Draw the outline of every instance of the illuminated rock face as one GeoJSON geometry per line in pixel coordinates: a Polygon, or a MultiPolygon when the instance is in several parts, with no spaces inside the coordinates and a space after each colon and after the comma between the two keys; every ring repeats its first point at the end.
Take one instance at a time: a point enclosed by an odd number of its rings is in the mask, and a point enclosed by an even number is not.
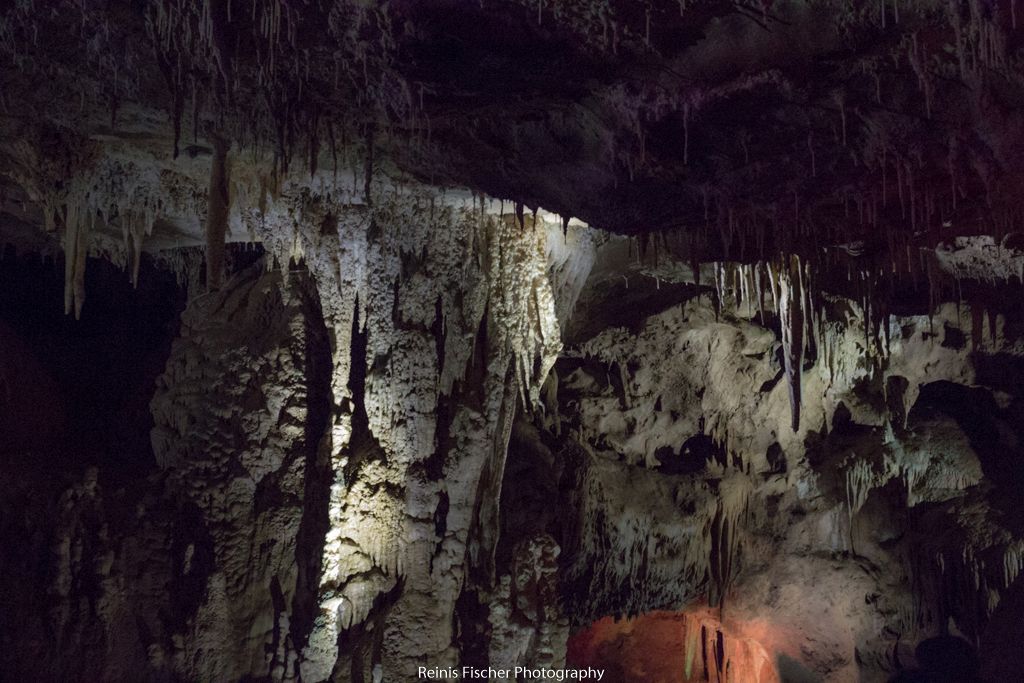
{"type": "MultiPolygon", "coordinates": [[[[983,624],[1017,607],[999,607],[1012,596],[1019,569],[1019,526],[1012,511],[1004,516],[997,500],[1019,484],[1019,474],[1010,476],[1002,454],[1017,451],[1019,401],[987,367],[996,363],[1011,374],[1020,352],[1013,311],[999,317],[993,333],[986,325],[958,337],[972,318],[971,310],[948,303],[931,316],[891,317],[886,341],[865,333],[863,315],[850,304],[810,306],[812,343],[802,369],[803,398],[800,425],[794,432],[782,334],[768,332],[759,320],[773,318],[769,295],[763,309],[736,285],[713,298],[666,299],[661,313],[639,312],[567,349],[558,365],[558,432],[573,435],[561,455],[568,464],[567,504],[573,520],[562,539],[564,603],[582,639],[607,627],[606,617],[643,615],[721,599],[726,621],[770,624],[760,642],[773,662],[778,659],[830,681],[884,680],[915,661],[911,645],[948,628],[973,639],[1000,638],[983,624]]],[[[631,286],[657,298],[658,284],[638,277],[631,286]]],[[[594,311],[585,288],[581,307],[594,311]]]]}
{"type": "MultiPolygon", "coordinates": [[[[218,292],[193,291],[150,404],[156,471],[136,483],[137,495],[107,488],[102,468],[89,469],[54,493],[60,504],[34,527],[45,556],[36,582],[52,605],[44,618],[25,618],[29,632],[59,631],[61,648],[91,662],[77,674],[72,661],[36,645],[34,657],[48,657],[47,677],[117,681],[130,673],[203,680],[412,680],[417,666],[602,666],[614,680],[784,680],[796,674],[832,681],[883,681],[914,662],[913,645],[950,629],[1001,653],[1024,555],[1017,526],[1001,501],[1019,480],[1018,467],[1002,456],[1019,445],[1019,402],[1012,379],[1022,355],[1014,309],[991,307],[978,318],[969,304],[941,303],[930,315],[893,315],[873,330],[857,303],[814,286],[816,272],[800,264],[714,265],[715,278],[699,289],[688,265],[636,257],[621,263],[621,241],[582,227],[489,214],[477,206],[434,206],[424,198],[382,199],[369,209],[301,195],[286,195],[245,216],[268,252],[237,268],[218,292]],[[611,315],[602,312],[608,295],[647,301],[611,315]],[[799,320],[786,313],[800,300],[799,320]]],[[[10,671],[26,672],[27,662],[9,653],[10,671]]]]}
{"type": "Polygon", "coordinates": [[[147,656],[164,668],[197,680],[229,680],[251,675],[280,677],[295,666],[296,642],[310,626],[308,573],[319,559],[325,496],[330,477],[318,460],[318,444],[328,417],[329,349],[314,289],[304,275],[265,274],[255,265],[232,279],[221,292],[196,297],[182,315],[182,327],[151,404],[155,424],[152,434],[154,454],[177,503],[193,510],[191,523],[198,538],[184,547],[171,579],[191,586],[192,613],[181,632],[165,634],[171,648],[158,641],[148,647],[147,656]]]}
{"type": "MultiPolygon", "coordinates": [[[[375,669],[387,679],[410,677],[420,663],[446,667],[459,662],[453,629],[455,606],[469,569],[492,575],[497,511],[508,433],[516,410],[533,404],[560,347],[554,290],[548,274],[549,225],[537,223],[529,226],[464,209],[438,208],[433,215],[422,210],[431,199],[414,197],[358,213],[324,199],[252,218],[272,249],[272,237],[294,233],[287,243],[305,253],[331,328],[334,355],[332,427],[325,446],[333,474],[319,590],[320,609],[299,666],[303,677],[318,680],[339,669],[354,677],[375,669]],[[385,618],[373,608],[383,598],[389,601],[385,618]],[[330,230],[322,230],[327,214],[333,218],[330,230]],[[382,630],[384,640],[369,646],[382,630]]],[[[280,262],[288,262],[290,250],[273,251],[280,262]]]]}
{"type": "MultiPolygon", "coordinates": [[[[323,199],[249,217],[273,250],[273,236],[295,232],[275,260],[286,265],[296,247],[304,254],[309,273],[271,273],[252,283],[230,282],[221,293],[197,297],[183,316],[183,339],[177,343],[152,405],[157,424],[152,437],[159,464],[183,487],[211,530],[214,571],[180,652],[163,654],[173,669],[198,678],[236,678],[248,671],[285,679],[322,680],[334,675],[359,679],[365,672],[391,680],[407,680],[424,660],[438,667],[458,664],[454,609],[469,569],[492,575],[496,515],[507,439],[514,411],[532,405],[560,346],[553,291],[548,274],[548,226],[528,227],[466,210],[439,209],[432,221],[409,204],[388,203],[378,212],[360,215],[323,199]],[[277,335],[290,351],[259,342],[274,331],[270,317],[281,307],[304,305],[318,318],[299,317],[277,335]],[[288,460],[291,439],[301,441],[304,458],[288,460]],[[259,510],[260,498],[286,503],[285,509],[259,510]],[[295,388],[304,381],[317,383],[315,397],[295,388]],[[386,220],[394,227],[374,233],[371,222],[386,220]],[[236,602],[247,606],[224,623],[236,602]],[[328,214],[337,233],[323,230],[328,214]]],[[[547,619],[555,619],[557,544],[527,555],[519,571],[533,573],[533,558],[547,557],[547,619]]],[[[564,634],[552,645],[520,651],[519,646],[493,645],[508,652],[509,664],[544,663],[543,651],[564,648],[564,634]]],[[[494,600],[517,600],[531,579],[515,580],[512,594],[497,588],[494,600]]]]}
{"type": "MultiPolygon", "coordinates": [[[[48,662],[42,676],[66,680],[120,680],[139,670],[151,679],[413,681],[418,666],[603,666],[615,680],[775,680],[884,681],[910,665],[931,666],[912,646],[948,631],[980,643],[987,659],[1007,650],[1024,552],[1010,500],[1020,478],[1018,462],[1004,457],[1020,445],[1020,316],[1011,303],[941,302],[928,314],[865,314],[860,303],[821,284],[829,275],[804,261],[714,265],[698,287],[692,265],[623,248],[624,240],[581,226],[488,211],[482,203],[445,204],[427,195],[375,196],[372,207],[294,190],[242,211],[264,252],[226,251],[235,267],[217,292],[194,286],[149,404],[154,468],[126,489],[108,486],[102,463],[53,486],[53,510],[14,496],[5,503],[33,525],[8,524],[5,538],[29,538],[41,561],[7,560],[11,575],[29,576],[50,607],[33,617],[25,600],[12,601],[31,634],[59,633],[60,653],[35,634],[32,647],[5,651],[10,672],[29,672],[28,655],[48,662]]],[[[33,366],[26,362],[4,376],[21,385],[33,366]]],[[[196,264],[186,251],[164,261],[174,269],[196,264]]]]}

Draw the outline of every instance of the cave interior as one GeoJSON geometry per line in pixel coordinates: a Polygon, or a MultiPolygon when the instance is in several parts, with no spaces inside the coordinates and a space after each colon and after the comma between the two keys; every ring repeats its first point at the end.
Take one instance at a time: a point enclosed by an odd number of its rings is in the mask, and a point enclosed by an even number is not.
{"type": "Polygon", "coordinates": [[[0,681],[308,682],[401,683],[419,680],[601,680],[615,683],[996,682],[1024,680],[1024,36],[1024,5],[1008,0],[0,0],[0,681]]]}

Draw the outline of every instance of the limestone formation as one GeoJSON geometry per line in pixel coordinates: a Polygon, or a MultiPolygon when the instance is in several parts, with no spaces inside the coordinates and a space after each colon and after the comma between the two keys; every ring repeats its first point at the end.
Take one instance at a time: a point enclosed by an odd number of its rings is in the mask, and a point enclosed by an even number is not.
{"type": "Polygon", "coordinates": [[[607,682],[1009,680],[1024,666],[1024,522],[1020,510],[1024,463],[1024,27],[1016,1],[668,0],[431,0],[16,2],[0,6],[0,680],[405,683],[446,672],[539,672],[553,679],[597,667],[607,682]]]}

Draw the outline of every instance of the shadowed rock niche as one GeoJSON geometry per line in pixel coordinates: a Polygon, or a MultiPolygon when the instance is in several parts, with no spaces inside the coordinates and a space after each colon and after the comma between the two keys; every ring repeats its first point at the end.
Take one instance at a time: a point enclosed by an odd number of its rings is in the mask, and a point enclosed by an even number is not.
{"type": "Polygon", "coordinates": [[[84,1],[0,3],[0,681],[402,682],[455,679],[750,683],[1021,680],[1024,651],[1024,19],[1014,0],[891,1],[559,0],[84,1]]]}

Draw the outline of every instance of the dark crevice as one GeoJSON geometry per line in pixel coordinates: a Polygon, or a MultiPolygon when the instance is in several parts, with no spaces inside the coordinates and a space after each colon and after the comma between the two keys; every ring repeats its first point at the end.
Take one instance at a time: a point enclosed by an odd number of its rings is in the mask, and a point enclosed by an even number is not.
{"type": "Polygon", "coordinates": [[[318,610],[318,591],[321,577],[323,545],[329,526],[328,510],[331,487],[334,477],[330,461],[330,452],[333,447],[330,436],[332,360],[319,300],[311,283],[306,281],[301,289],[309,314],[306,320],[306,340],[304,376],[307,389],[307,408],[303,444],[305,467],[302,515],[296,540],[297,580],[291,608],[290,632],[293,648],[301,649],[309,635],[318,610]]]}
{"type": "Polygon", "coordinates": [[[0,402],[0,452],[44,455],[49,466],[58,463],[77,470],[89,464],[102,465],[103,476],[139,477],[156,468],[149,433],[154,423],[148,407],[157,376],[163,372],[186,299],[171,274],[157,269],[144,257],[137,289],[132,287],[128,274],[104,259],[89,259],[86,274],[87,299],[80,321],[64,315],[62,308],[63,275],[60,262],[47,261],[30,254],[0,259],[0,367],[6,379],[0,402]]]}
{"type": "Polygon", "coordinates": [[[1024,425],[1021,421],[1021,405],[1018,400],[1003,408],[998,405],[991,391],[981,387],[970,387],[946,381],[940,381],[922,385],[918,399],[910,412],[908,421],[916,422],[926,420],[929,415],[938,413],[953,418],[968,438],[971,446],[978,455],[985,476],[1009,502],[1017,497],[1024,486],[1024,468],[1020,467],[1020,444],[1024,443],[1024,425]]]}

